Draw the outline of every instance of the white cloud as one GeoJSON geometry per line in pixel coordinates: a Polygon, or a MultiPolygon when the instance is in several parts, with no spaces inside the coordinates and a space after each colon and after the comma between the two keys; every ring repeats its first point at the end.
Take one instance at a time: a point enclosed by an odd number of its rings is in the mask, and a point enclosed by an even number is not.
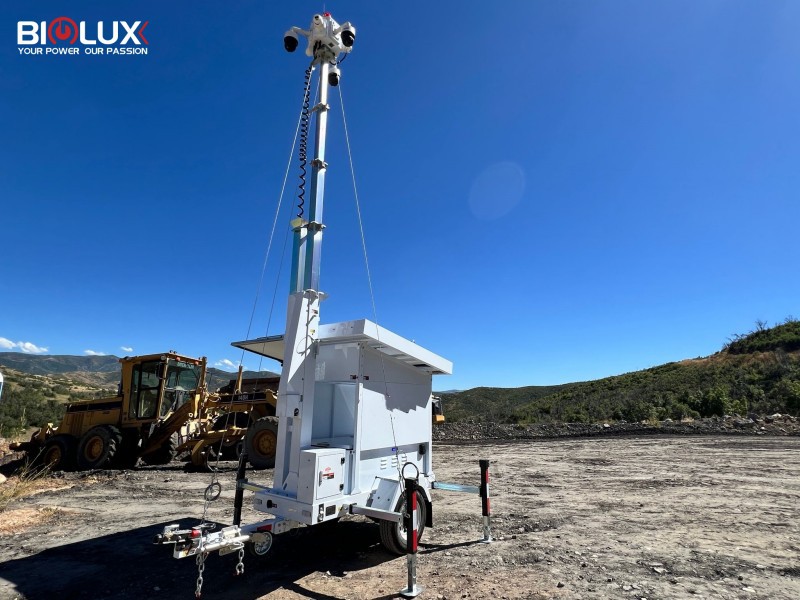
{"type": "Polygon", "coordinates": [[[120,349],[125,352],[127,353],[131,353],[133,352],[133,348],[131,347],[124,346],[120,346],[120,349]]]}
{"type": "Polygon", "coordinates": [[[84,350],[84,354],[88,355],[89,356],[104,356],[107,354],[103,352],[93,351],[95,350],[86,349],[88,350],[84,350]]]}
{"type": "Polygon", "coordinates": [[[47,352],[48,348],[44,347],[40,347],[30,342],[18,341],[20,342],[14,342],[6,338],[0,337],[0,348],[12,350],[16,349],[23,353],[32,354],[42,354],[47,352]]]}
{"type": "Polygon", "coordinates": [[[216,362],[214,366],[221,369],[234,371],[238,369],[239,364],[233,362],[228,359],[223,359],[216,362]]]}

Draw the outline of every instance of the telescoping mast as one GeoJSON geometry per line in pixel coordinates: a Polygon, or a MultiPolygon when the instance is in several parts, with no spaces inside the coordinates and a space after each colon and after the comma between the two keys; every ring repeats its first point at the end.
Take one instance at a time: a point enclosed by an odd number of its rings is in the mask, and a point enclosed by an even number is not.
{"type": "Polygon", "coordinates": [[[308,218],[300,217],[291,222],[294,236],[291,280],[285,335],[238,342],[233,345],[283,362],[277,408],[279,423],[273,488],[254,489],[254,508],[275,515],[271,531],[278,532],[301,524],[312,525],[353,513],[368,514],[382,523],[384,545],[398,554],[404,551],[405,533],[396,516],[402,502],[401,467],[412,462],[421,474],[421,515],[431,514],[429,489],[434,478],[431,461],[431,406],[432,374],[451,373],[452,363],[367,319],[320,325],[320,255],[322,242],[324,181],[327,168],[325,153],[329,86],[339,85],[338,55],[351,51],[356,29],[349,23],[339,25],[328,13],[314,16],[309,30],[293,28],[285,35],[285,48],[294,51],[300,34],[308,39],[306,54],[313,58],[312,66],[319,69],[319,98],[311,111],[316,117],[314,153],[310,182],[308,218]]]}

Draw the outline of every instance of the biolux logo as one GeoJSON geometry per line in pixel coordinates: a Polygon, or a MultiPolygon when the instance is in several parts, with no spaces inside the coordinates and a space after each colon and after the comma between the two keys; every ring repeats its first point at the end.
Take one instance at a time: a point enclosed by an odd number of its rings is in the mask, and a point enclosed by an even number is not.
{"type": "Polygon", "coordinates": [[[144,33],[149,21],[138,20],[131,23],[127,21],[99,21],[95,23],[84,21],[77,22],[68,16],[61,16],[50,21],[17,21],[17,42],[20,55],[57,55],[148,54],[149,41],[144,33]]]}

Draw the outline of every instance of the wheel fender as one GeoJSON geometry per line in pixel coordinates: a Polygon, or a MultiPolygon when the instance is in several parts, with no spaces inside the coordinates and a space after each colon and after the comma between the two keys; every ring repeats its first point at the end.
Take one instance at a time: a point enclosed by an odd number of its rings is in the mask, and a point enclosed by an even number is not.
{"type": "Polygon", "coordinates": [[[419,488],[424,496],[427,510],[426,513],[426,527],[433,527],[433,516],[432,497],[430,491],[432,485],[430,480],[426,476],[421,474],[419,481],[419,488]]]}
{"type": "MultiPolygon", "coordinates": [[[[376,477],[372,489],[368,502],[368,506],[382,510],[393,511],[398,504],[403,490],[399,480],[393,479],[376,477]]],[[[419,488],[425,499],[428,509],[427,513],[426,526],[432,526],[432,498],[430,492],[431,485],[427,477],[421,475],[419,481],[419,488]]]]}
{"type": "Polygon", "coordinates": [[[367,506],[381,510],[394,511],[401,493],[401,488],[399,480],[395,479],[376,477],[374,481],[368,501],[367,506]]]}
{"type": "Polygon", "coordinates": [[[427,477],[421,474],[419,480],[419,486],[427,502],[430,506],[432,499],[430,492],[431,484],[427,477]]]}

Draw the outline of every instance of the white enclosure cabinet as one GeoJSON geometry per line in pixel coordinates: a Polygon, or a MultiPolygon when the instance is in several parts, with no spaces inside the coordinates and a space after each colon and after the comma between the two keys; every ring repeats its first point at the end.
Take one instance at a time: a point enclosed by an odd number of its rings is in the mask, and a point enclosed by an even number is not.
{"type": "MultiPolygon", "coordinates": [[[[450,362],[367,320],[321,325],[314,360],[315,385],[312,402],[288,399],[303,408],[300,414],[287,414],[279,428],[278,445],[288,448],[297,432],[306,429],[300,421],[311,419],[310,439],[298,448],[299,460],[286,461],[283,486],[276,478],[272,489],[256,493],[255,508],[280,516],[310,524],[342,516],[352,503],[384,510],[394,510],[400,491],[400,470],[405,463],[413,463],[420,472],[420,483],[426,490],[434,479],[431,458],[432,410],[431,403],[432,375],[452,371],[450,362]]],[[[281,337],[273,337],[234,343],[238,346],[277,359],[284,351],[281,337]]]]}

